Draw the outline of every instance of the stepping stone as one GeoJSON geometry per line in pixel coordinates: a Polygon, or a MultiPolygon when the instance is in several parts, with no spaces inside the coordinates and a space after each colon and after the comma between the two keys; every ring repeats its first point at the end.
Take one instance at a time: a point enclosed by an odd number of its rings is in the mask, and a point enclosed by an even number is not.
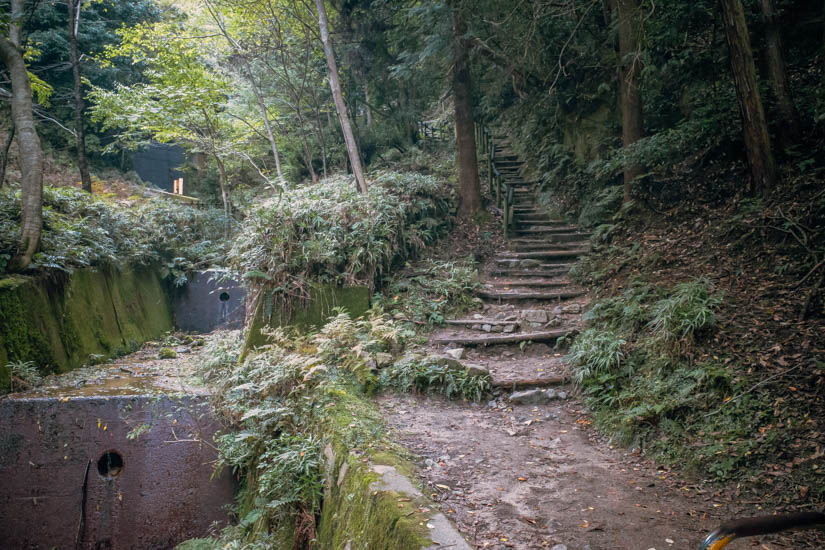
{"type": "Polygon", "coordinates": [[[551,292],[531,291],[527,289],[520,291],[515,291],[511,290],[505,291],[488,291],[482,290],[477,292],[478,296],[484,299],[503,301],[521,300],[552,301],[559,301],[583,296],[587,293],[583,290],[557,291],[551,292]]]}
{"type": "Polygon", "coordinates": [[[526,332],[515,334],[466,335],[462,336],[455,335],[451,336],[438,337],[431,340],[431,344],[440,345],[451,343],[467,346],[480,346],[517,343],[532,341],[533,342],[554,342],[560,338],[567,336],[575,331],[564,329],[558,329],[549,331],[526,332]]]}

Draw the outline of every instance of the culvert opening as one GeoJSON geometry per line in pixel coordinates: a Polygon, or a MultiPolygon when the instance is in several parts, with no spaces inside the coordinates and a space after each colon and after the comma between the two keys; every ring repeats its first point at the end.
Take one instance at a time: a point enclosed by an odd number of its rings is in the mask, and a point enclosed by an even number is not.
{"type": "Polygon", "coordinates": [[[122,456],[117,451],[107,451],[102,455],[98,461],[97,466],[99,474],[104,477],[110,477],[117,476],[122,470],[124,465],[122,456]]]}
{"type": "Polygon", "coordinates": [[[229,300],[230,298],[230,294],[224,291],[219,295],[219,299],[221,302],[225,302],[229,300]]]}

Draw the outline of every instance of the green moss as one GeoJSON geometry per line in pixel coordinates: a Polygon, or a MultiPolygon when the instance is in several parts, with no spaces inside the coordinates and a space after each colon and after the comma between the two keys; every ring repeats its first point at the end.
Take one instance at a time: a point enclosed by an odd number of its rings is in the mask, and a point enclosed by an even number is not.
{"type": "Polygon", "coordinates": [[[177,357],[177,354],[175,350],[170,348],[160,348],[158,355],[159,359],[172,359],[177,357]]]}
{"type": "Polygon", "coordinates": [[[309,301],[295,308],[280,307],[274,303],[271,294],[263,293],[257,305],[247,333],[247,337],[241,357],[242,360],[250,351],[267,343],[267,338],[261,331],[266,327],[277,327],[289,325],[305,328],[323,325],[336,307],[343,308],[354,318],[361,316],[370,308],[370,289],[364,286],[336,287],[313,285],[309,291],[309,301]]]}
{"type": "MultiPolygon", "coordinates": [[[[142,268],[137,270],[111,271],[78,270],[66,282],[22,277],[0,279],[0,367],[12,361],[33,361],[42,373],[69,370],[88,363],[90,355],[110,356],[132,350],[141,342],[159,336],[173,327],[170,305],[159,276],[150,269],[142,268]]],[[[5,368],[0,369],[0,389],[8,386],[8,373],[5,368]]]]}
{"type": "Polygon", "coordinates": [[[328,444],[325,450],[327,461],[326,489],[318,534],[318,548],[322,550],[335,550],[347,547],[393,550],[419,550],[431,544],[426,524],[431,515],[419,512],[421,508],[433,508],[433,504],[418,491],[396,490],[382,486],[382,475],[376,471],[376,465],[388,466],[409,480],[413,478],[414,466],[405,456],[404,451],[385,442],[381,435],[380,413],[374,404],[361,398],[354,387],[328,390],[335,404],[330,413],[325,428],[328,444]],[[353,433],[361,433],[354,440],[353,433]]]}

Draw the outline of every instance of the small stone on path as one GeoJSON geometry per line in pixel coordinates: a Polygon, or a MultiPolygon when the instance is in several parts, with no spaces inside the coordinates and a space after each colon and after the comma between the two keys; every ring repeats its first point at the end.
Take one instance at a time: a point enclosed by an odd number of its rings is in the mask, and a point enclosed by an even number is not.
{"type": "Polygon", "coordinates": [[[536,389],[515,392],[509,397],[509,401],[513,404],[531,404],[535,405],[540,404],[547,403],[555,399],[562,398],[554,389],[551,388],[546,390],[536,389]]]}
{"type": "Polygon", "coordinates": [[[455,348],[453,349],[447,349],[443,352],[447,355],[457,360],[460,360],[463,356],[464,352],[464,348],[455,348]]]}

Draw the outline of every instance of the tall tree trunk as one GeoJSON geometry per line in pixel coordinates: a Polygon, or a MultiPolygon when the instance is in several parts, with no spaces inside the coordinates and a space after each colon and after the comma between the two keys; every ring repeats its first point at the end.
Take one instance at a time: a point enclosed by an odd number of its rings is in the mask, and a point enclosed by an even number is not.
{"type": "MultiPolygon", "coordinates": [[[[251,82],[254,94],[263,118],[264,124],[272,151],[276,167],[276,172],[280,183],[285,183],[285,179],[283,175],[279,153],[264,100],[262,94],[254,82],[251,82]]],[[[252,78],[252,73],[247,63],[247,70],[249,71],[250,81],[252,78]]]]}
{"type": "Polygon", "coordinates": [[[230,211],[230,205],[227,185],[227,181],[225,167],[221,158],[217,155],[215,155],[216,162],[218,167],[219,175],[219,183],[224,213],[224,225],[225,237],[229,239],[230,233],[229,227],[230,211]]]}
{"type": "Polygon", "coordinates": [[[460,192],[459,217],[469,218],[481,209],[481,200],[472,109],[471,80],[468,46],[465,38],[466,26],[459,7],[455,6],[453,13],[453,45],[454,55],[453,78],[453,88],[458,175],[460,192]]]}
{"type": "Polygon", "coordinates": [[[215,6],[210,2],[206,0],[205,5],[210,14],[220,29],[222,34],[238,56],[243,64],[246,75],[246,79],[252,89],[254,95],[262,117],[275,162],[277,175],[280,183],[285,183],[278,150],[271,124],[261,90],[256,81],[254,72],[245,53],[238,42],[230,35],[227,28],[222,14],[219,8],[215,6]]]}
{"type": "Polygon", "coordinates": [[[11,145],[13,141],[15,133],[15,127],[12,120],[7,138],[3,148],[2,157],[0,157],[0,188],[1,190],[5,183],[5,177],[7,169],[11,145]]]}
{"type": "Polygon", "coordinates": [[[365,81],[364,86],[365,104],[366,124],[368,127],[372,125],[372,121],[373,121],[371,105],[370,106],[369,85],[365,81]]]}
{"type": "Polygon", "coordinates": [[[771,87],[776,99],[779,118],[778,130],[782,148],[787,147],[798,141],[801,131],[800,117],[793,101],[790,87],[787,76],[787,70],[778,22],[774,4],[774,0],[761,0],[760,4],[765,26],[766,48],[766,61],[771,87]]]}
{"type": "MultiPolygon", "coordinates": [[[[643,106],[640,87],[641,61],[640,51],[641,13],[639,0],[615,0],[618,22],[619,52],[619,68],[618,72],[622,121],[622,135],[623,147],[628,147],[644,137],[643,106]]],[[[623,202],[628,203],[632,198],[632,188],[634,180],[643,173],[643,167],[636,163],[624,166],[624,193],[623,202]]]]}
{"type": "Polygon", "coordinates": [[[77,37],[82,0],[66,0],[68,15],[68,29],[70,49],[70,59],[74,82],[73,92],[74,97],[76,147],[78,168],[80,173],[82,190],[92,193],[92,185],[87,163],[85,143],[84,112],[84,103],[82,93],[82,85],[79,64],[79,57],[77,45],[77,37]]]}
{"type": "Polygon", "coordinates": [[[28,74],[21,50],[22,20],[24,16],[24,0],[11,0],[11,19],[8,24],[9,38],[0,38],[0,58],[8,69],[12,83],[12,94],[11,99],[12,117],[16,128],[22,184],[21,239],[19,252],[13,263],[18,270],[26,269],[39,245],[42,226],[42,154],[39,137],[36,130],[32,110],[32,93],[28,74]]]}
{"type": "Polygon", "coordinates": [[[759,90],[755,66],[743,6],[741,0],[720,0],[722,14],[730,55],[730,61],[738,98],[748,161],[752,176],[752,192],[760,194],[774,189],[777,179],[764,110],[759,90]]]}
{"type": "Polygon", "coordinates": [[[367,192],[367,187],[363,169],[344,100],[340,84],[336,61],[335,60],[333,47],[329,34],[329,24],[323,0],[315,0],[318,13],[321,38],[329,72],[330,86],[346,143],[347,151],[358,188],[362,192],[367,192]]]}

